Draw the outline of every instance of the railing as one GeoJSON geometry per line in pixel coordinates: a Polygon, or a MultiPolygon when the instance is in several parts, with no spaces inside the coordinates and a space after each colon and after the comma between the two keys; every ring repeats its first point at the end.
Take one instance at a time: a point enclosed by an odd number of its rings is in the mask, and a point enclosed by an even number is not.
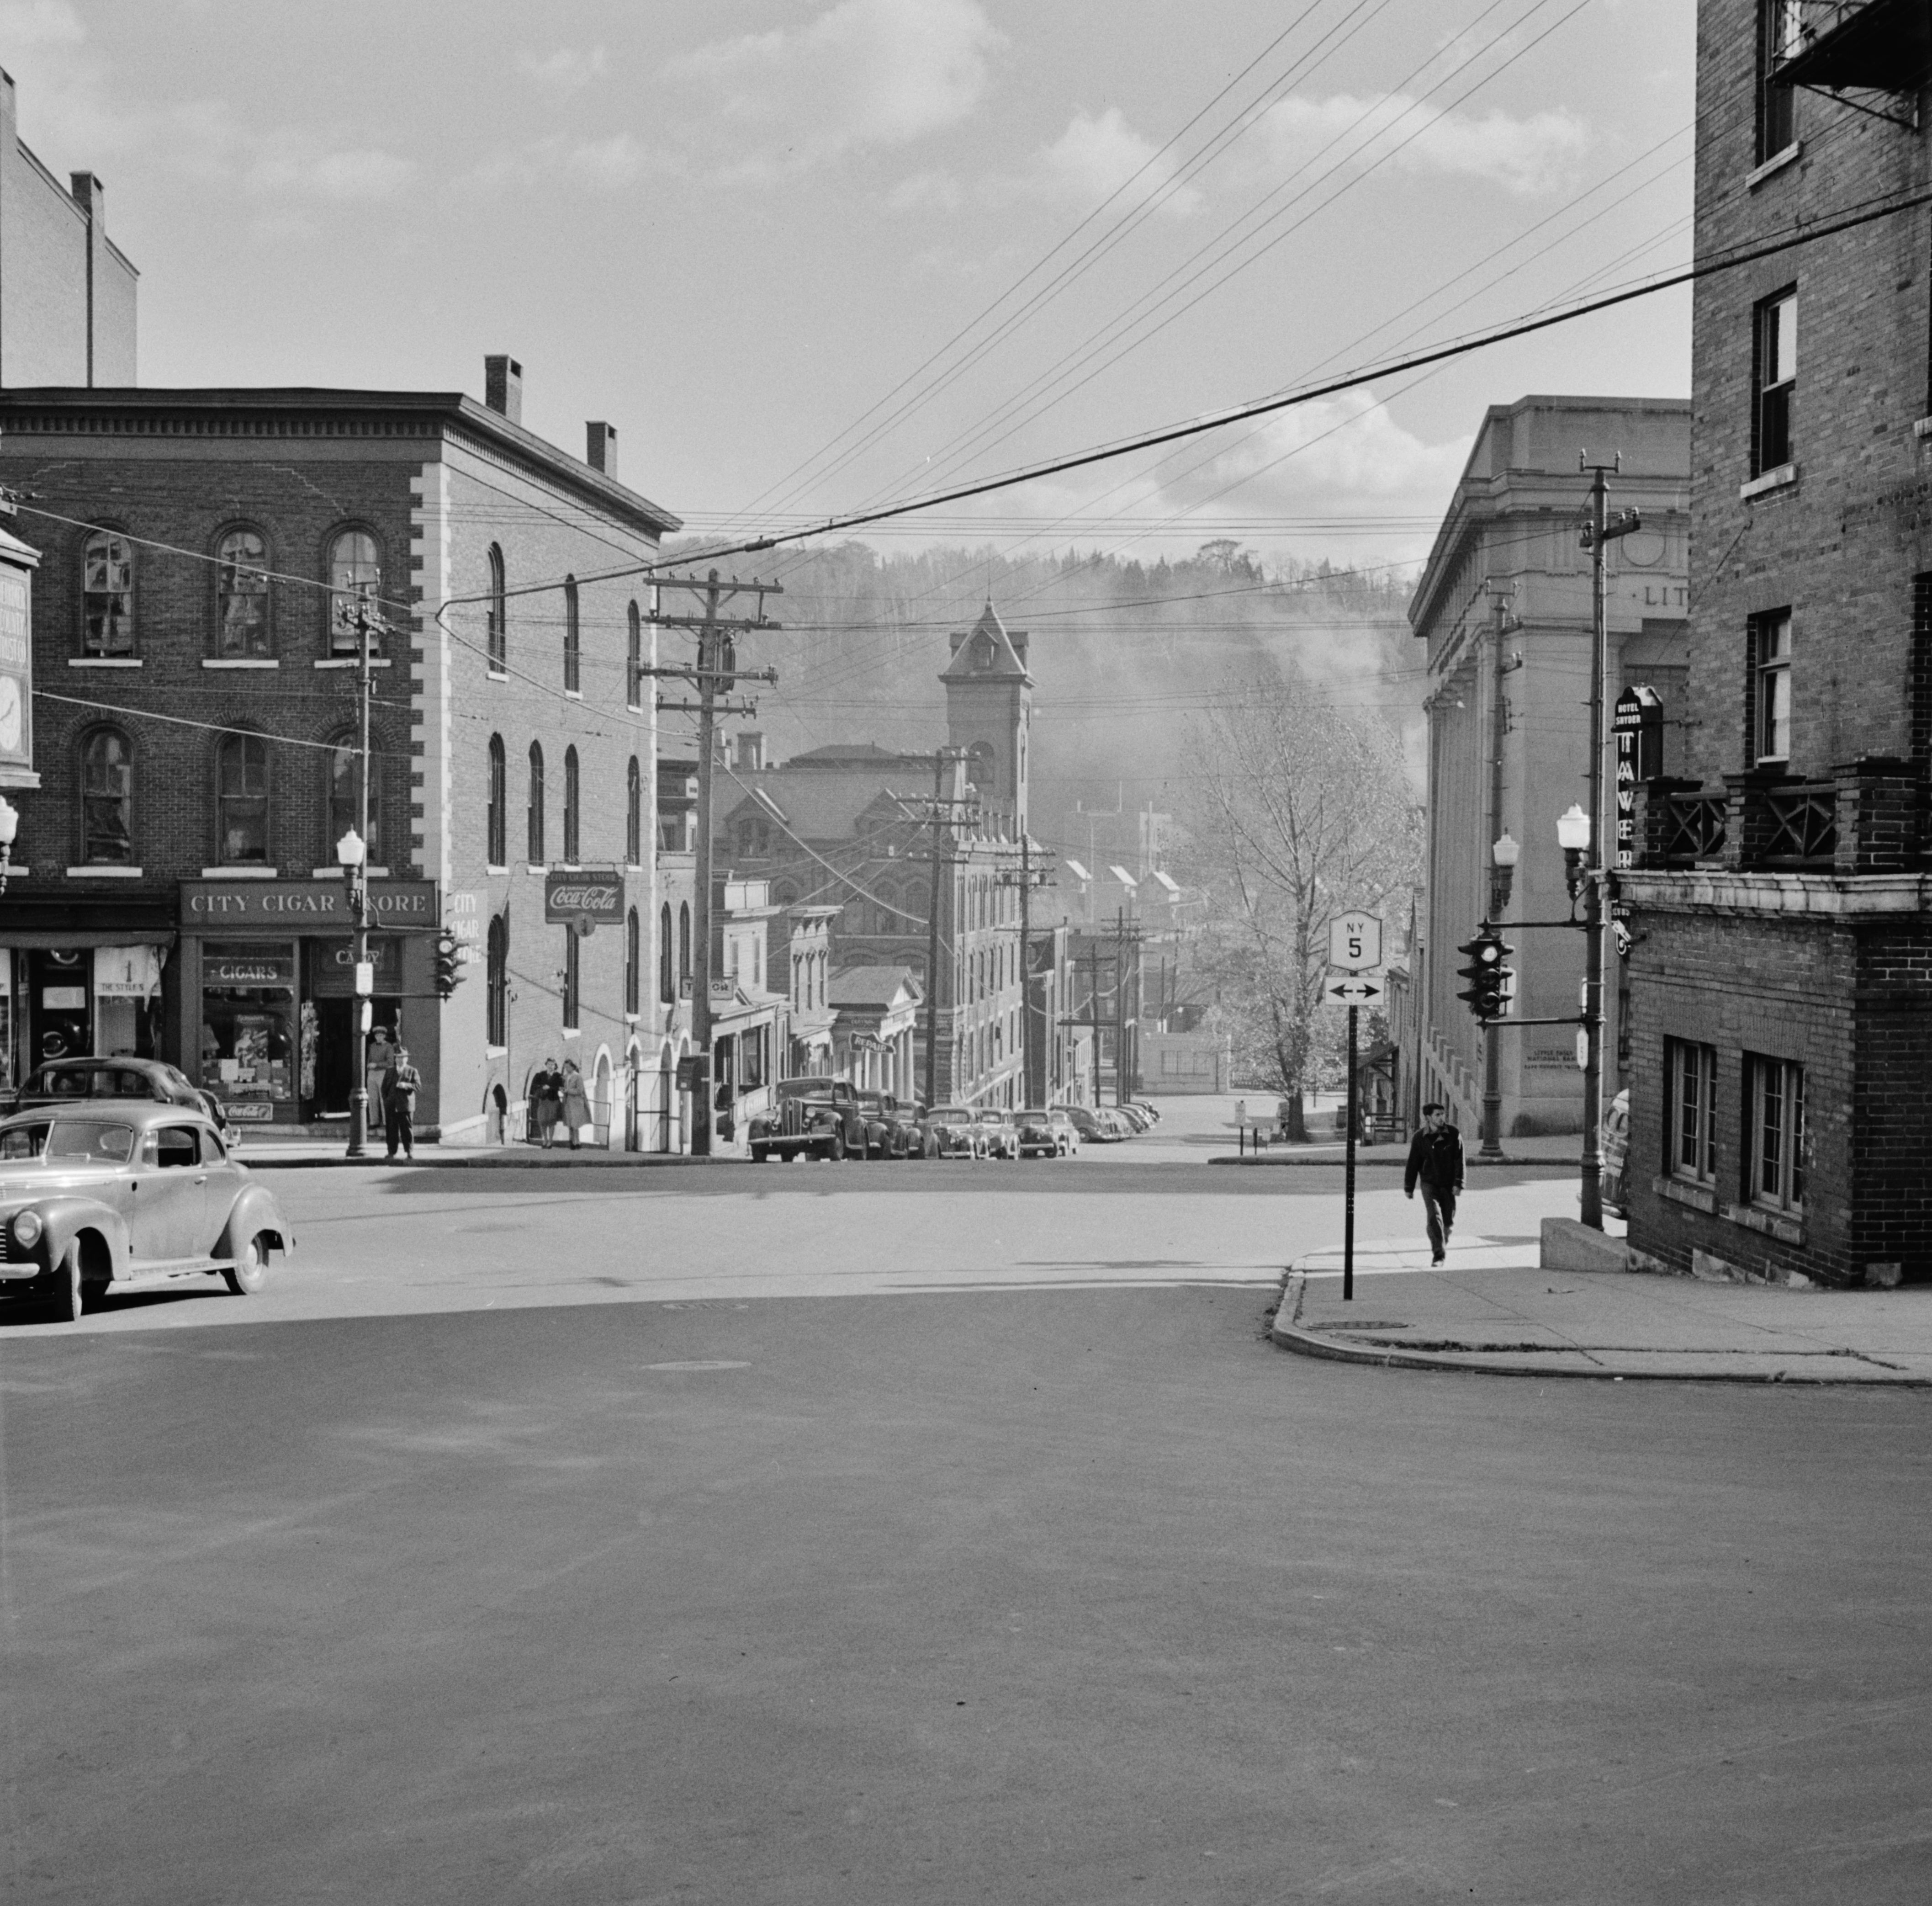
{"type": "Polygon", "coordinates": [[[1836,789],[1829,783],[1765,789],[1767,828],[1761,857],[1766,863],[1831,863],[1834,854],[1837,839],[1836,789]]]}
{"type": "Polygon", "coordinates": [[[1721,853],[1726,833],[1726,801],[1724,794],[1674,794],[1669,799],[1661,859],[1668,865],[1715,860],[1721,853]]]}

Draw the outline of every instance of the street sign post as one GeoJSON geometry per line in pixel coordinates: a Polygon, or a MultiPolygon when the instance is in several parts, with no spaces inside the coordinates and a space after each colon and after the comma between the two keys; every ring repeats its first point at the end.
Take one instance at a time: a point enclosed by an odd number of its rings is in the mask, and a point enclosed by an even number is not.
{"type": "Polygon", "coordinates": [[[1330,965],[1342,971],[1327,978],[1322,994],[1325,1002],[1341,1004],[1348,1009],[1348,1050],[1346,1101],[1345,1208],[1343,1301],[1353,1301],[1356,1148],[1358,1126],[1358,1010],[1362,1006],[1379,1006],[1387,1000],[1387,986],[1382,965],[1382,923],[1378,916],[1352,911],[1331,920],[1330,928],[1330,965]]]}

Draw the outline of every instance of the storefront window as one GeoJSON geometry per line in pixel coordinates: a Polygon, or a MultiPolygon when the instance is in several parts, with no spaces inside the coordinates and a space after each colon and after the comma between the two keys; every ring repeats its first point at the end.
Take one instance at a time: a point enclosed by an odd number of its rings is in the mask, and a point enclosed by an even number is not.
{"type": "Polygon", "coordinates": [[[202,958],[200,1082],[220,1097],[237,1121],[266,1122],[276,1117],[276,1107],[292,1105],[302,1030],[296,1014],[296,948],[290,942],[206,943],[202,958]]]}

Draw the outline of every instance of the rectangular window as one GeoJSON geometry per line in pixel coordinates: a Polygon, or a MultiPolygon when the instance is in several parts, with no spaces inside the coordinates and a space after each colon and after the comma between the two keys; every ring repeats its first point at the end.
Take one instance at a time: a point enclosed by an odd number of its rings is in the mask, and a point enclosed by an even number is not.
{"type": "Polygon", "coordinates": [[[1791,612],[1786,608],[1755,617],[1751,620],[1749,643],[1746,758],[1748,765],[1784,766],[1790,761],[1791,749],[1792,629],[1791,612]]]}
{"type": "Polygon", "coordinates": [[[1746,1073],[1750,1142],[1747,1161],[1746,1194],[1750,1202],[1774,1210],[1796,1212],[1802,1209],[1804,1193],[1804,1100],[1803,1067],[1792,1061],[1747,1055],[1746,1073]]]}
{"type": "Polygon", "coordinates": [[[1715,1048],[1691,1041],[1666,1040],[1666,1169],[1672,1177],[1702,1184],[1712,1184],[1715,1176],[1715,1048]]]}
{"type": "Polygon", "coordinates": [[[1797,372],[1796,293],[1794,288],[1759,303],[1754,313],[1753,450],[1751,475],[1755,477],[1792,461],[1793,452],[1793,401],[1797,372]]]}
{"type": "Polygon", "coordinates": [[[1756,162],[1761,164],[1787,149],[1795,140],[1795,94],[1792,87],[1774,83],[1771,77],[1778,66],[1798,50],[1802,8],[1799,0],[1760,0],[1757,75],[1756,162]]]}

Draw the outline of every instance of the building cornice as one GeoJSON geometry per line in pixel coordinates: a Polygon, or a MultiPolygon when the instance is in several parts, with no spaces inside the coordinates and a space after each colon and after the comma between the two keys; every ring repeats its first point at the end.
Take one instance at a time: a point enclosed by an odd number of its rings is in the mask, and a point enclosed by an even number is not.
{"type": "Polygon", "coordinates": [[[463,392],[367,391],[298,387],[104,388],[53,386],[0,390],[0,434],[19,437],[69,436],[218,439],[424,439],[454,436],[473,438],[654,538],[680,529],[681,519],[463,392]]]}
{"type": "Polygon", "coordinates": [[[1904,873],[1846,877],[1820,875],[1709,869],[1676,871],[1642,869],[1621,872],[1616,876],[1618,898],[1634,906],[1657,912],[1842,918],[1892,917],[1932,912],[1932,875],[1904,873]]]}

